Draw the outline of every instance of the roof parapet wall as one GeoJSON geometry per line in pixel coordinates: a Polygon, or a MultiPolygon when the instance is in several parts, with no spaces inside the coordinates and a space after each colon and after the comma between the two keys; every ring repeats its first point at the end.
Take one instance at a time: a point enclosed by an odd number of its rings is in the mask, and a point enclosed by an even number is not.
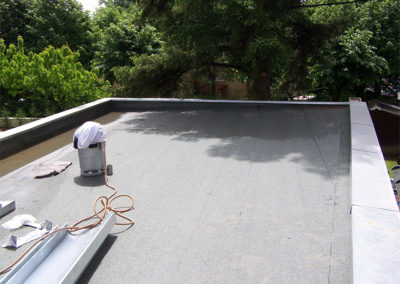
{"type": "Polygon", "coordinates": [[[102,99],[96,101],[37,120],[33,122],[17,127],[0,133],[0,159],[4,158],[27,148],[58,135],[79,125],[88,120],[91,120],[110,112],[110,107],[111,103],[109,99],[102,99]]]}
{"type": "Polygon", "coordinates": [[[366,103],[351,101],[350,106],[351,140],[351,162],[352,226],[353,274],[353,283],[400,283],[400,275],[399,271],[400,263],[400,216],[398,207],[396,203],[385,163],[366,103]]]}

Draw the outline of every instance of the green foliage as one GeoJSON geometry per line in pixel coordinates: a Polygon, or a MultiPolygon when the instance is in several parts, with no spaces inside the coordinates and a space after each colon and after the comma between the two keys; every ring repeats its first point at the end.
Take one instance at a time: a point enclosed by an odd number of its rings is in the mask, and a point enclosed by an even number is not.
{"type": "Polygon", "coordinates": [[[0,0],[0,38],[4,39],[6,43],[15,42],[19,35],[23,35],[27,33],[27,28],[31,23],[31,16],[30,12],[31,8],[31,5],[30,1],[22,0],[0,0]]]}
{"type": "MultiPolygon", "coordinates": [[[[338,0],[282,0],[278,1],[208,0],[158,0],[102,0],[105,6],[97,10],[91,19],[76,0],[0,0],[0,36],[10,48],[0,44],[0,79],[1,105],[7,103],[13,115],[19,107],[28,114],[50,113],[102,95],[96,93],[86,94],[79,82],[94,82],[94,89],[107,84],[98,80],[96,76],[79,66],[78,61],[86,68],[91,67],[97,75],[114,83],[117,96],[154,96],[159,97],[193,95],[192,87],[198,80],[209,84],[209,97],[215,97],[215,76],[221,72],[235,74],[243,80],[249,81],[253,89],[249,97],[259,99],[284,99],[301,94],[308,89],[325,90],[317,95],[318,99],[346,100],[348,96],[364,96],[364,89],[375,85],[376,94],[383,76],[398,79],[400,75],[400,6],[396,0],[372,0],[342,5],[330,5],[344,1],[338,0]],[[311,8],[298,7],[324,3],[330,4],[311,8]],[[22,35],[26,43],[15,41],[18,35],[22,35]],[[64,86],[65,81],[72,82],[64,86]]],[[[88,83],[88,89],[93,87],[88,83]]]]}
{"type": "Polygon", "coordinates": [[[20,108],[18,108],[16,112],[15,116],[18,120],[18,125],[22,125],[22,118],[26,117],[26,114],[24,110],[20,108]]]}
{"type": "Polygon", "coordinates": [[[204,70],[211,79],[213,73],[222,68],[235,69],[244,74],[252,82],[255,99],[269,99],[272,84],[285,76],[291,79],[296,78],[298,73],[304,76],[307,57],[315,53],[322,33],[327,38],[327,32],[323,33],[321,27],[324,23],[313,23],[301,9],[296,9],[303,1],[284,0],[280,1],[207,0],[195,1],[185,0],[177,1],[171,0],[159,1],[144,0],[140,1],[144,8],[144,17],[153,22],[162,33],[164,42],[169,45],[175,45],[188,52],[192,55],[193,66],[194,70],[204,70]],[[288,74],[295,69],[301,71],[288,74]]]}
{"type": "Polygon", "coordinates": [[[172,47],[159,54],[147,55],[143,55],[132,58],[133,63],[133,67],[126,66],[115,69],[116,82],[119,87],[116,90],[117,96],[126,97],[164,97],[177,96],[177,92],[181,78],[187,71],[191,69],[191,59],[190,55],[175,47],[172,47]]]}
{"type": "Polygon", "coordinates": [[[92,39],[90,29],[90,20],[88,12],[83,11],[82,5],[75,0],[0,0],[0,38],[3,38],[7,44],[12,43],[17,44],[16,41],[18,35],[24,37],[26,49],[37,54],[50,45],[60,49],[63,45],[67,45],[74,51],[79,51],[80,55],[80,61],[84,66],[88,67],[92,56],[90,49],[92,43],[92,39]]]}
{"type": "Polygon", "coordinates": [[[371,32],[372,36],[370,40],[371,45],[376,48],[376,54],[385,58],[388,63],[389,70],[387,71],[391,74],[400,74],[400,16],[400,5],[399,1],[387,0],[381,1],[373,0],[375,1],[370,1],[365,4],[360,11],[361,16],[357,26],[360,30],[367,30],[371,32]]]}
{"type": "Polygon", "coordinates": [[[94,47],[95,53],[92,65],[100,71],[100,75],[106,79],[112,81],[115,79],[112,71],[113,67],[132,66],[131,57],[139,56],[143,54],[149,55],[158,53],[161,46],[161,42],[159,36],[154,27],[140,22],[140,12],[137,6],[133,4],[127,9],[109,3],[104,7],[99,9],[94,16],[93,21],[93,27],[95,42],[94,47]]]}
{"type": "Polygon", "coordinates": [[[312,8],[298,8],[315,4],[327,4],[326,0],[290,1],[257,1],[223,0],[179,1],[167,0],[161,1],[141,0],[145,18],[151,20],[163,34],[163,40],[169,45],[175,45],[191,54],[194,70],[200,70],[211,75],[222,68],[233,68],[243,73],[252,82],[254,98],[261,99],[270,98],[270,88],[275,91],[275,97],[285,98],[310,88],[325,88],[324,100],[327,94],[334,100],[346,100],[348,96],[362,95],[366,87],[374,83],[377,77],[386,73],[397,74],[400,67],[399,38],[400,31],[399,8],[397,1],[383,0],[372,0],[361,3],[344,3],[339,0],[330,0],[328,4],[312,8]]]}
{"type": "Polygon", "coordinates": [[[383,74],[389,69],[386,60],[382,57],[376,54],[376,48],[369,43],[373,34],[369,31],[362,31],[353,29],[349,29],[345,34],[339,37],[337,43],[325,56],[325,61],[323,65],[319,64],[313,65],[310,69],[310,75],[317,82],[330,89],[333,99],[347,100],[349,96],[361,96],[366,85],[374,82],[377,74],[383,74]]]}
{"type": "Polygon", "coordinates": [[[14,114],[18,109],[28,114],[35,115],[48,113],[52,113],[74,107],[100,98],[106,96],[109,83],[98,79],[96,75],[84,69],[82,65],[79,61],[79,53],[71,51],[67,46],[57,49],[51,46],[39,53],[30,52],[26,55],[23,44],[23,39],[19,37],[17,46],[11,43],[7,49],[3,40],[0,40],[0,85],[2,89],[1,106],[14,114]]]}
{"type": "MultiPolygon", "coordinates": [[[[390,178],[393,178],[393,174],[391,169],[392,169],[393,166],[398,165],[398,162],[393,159],[385,159],[386,166],[389,174],[390,178]]],[[[400,195],[399,193],[399,189],[398,191],[398,195],[400,195]]]]}
{"type": "Polygon", "coordinates": [[[10,112],[5,109],[1,109],[0,112],[0,124],[6,128],[10,127],[9,126],[9,122],[8,118],[10,117],[10,112]]]}
{"type": "Polygon", "coordinates": [[[314,20],[325,18],[333,22],[341,22],[337,18],[347,18],[346,22],[352,24],[338,28],[345,31],[342,34],[327,41],[322,52],[319,56],[313,57],[309,66],[309,77],[312,81],[314,87],[325,87],[333,100],[347,100],[349,96],[365,97],[365,88],[372,86],[379,81],[381,76],[389,74],[399,74],[399,55],[400,41],[399,37],[400,31],[400,21],[398,17],[400,10],[400,6],[395,4],[395,1],[382,1],[372,0],[360,5],[347,7],[345,13],[341,7],[342,14],[338,13],[339,8],[329,11],[325,8],[316,9],[312,16],[314,20]],[[352,14],[354,19],[350,20],[352,14]]]}

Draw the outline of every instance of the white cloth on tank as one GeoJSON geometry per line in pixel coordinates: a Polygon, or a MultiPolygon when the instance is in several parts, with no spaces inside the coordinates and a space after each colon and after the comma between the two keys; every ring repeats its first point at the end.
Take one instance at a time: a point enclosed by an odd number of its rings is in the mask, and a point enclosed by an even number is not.
{"type": "Polygon", "coordinates": [[[77,145],[78,149],[84,149],[89,147],[89,145],[104,142],[106,137],[105,136],[105,132],[103,127],[98,123],[90,121],[89,121],[87,122],[86,122],[78,128],[75,132],[73,137],[73,141],[74,141],[76,137],[78,141],[77,145]]]}

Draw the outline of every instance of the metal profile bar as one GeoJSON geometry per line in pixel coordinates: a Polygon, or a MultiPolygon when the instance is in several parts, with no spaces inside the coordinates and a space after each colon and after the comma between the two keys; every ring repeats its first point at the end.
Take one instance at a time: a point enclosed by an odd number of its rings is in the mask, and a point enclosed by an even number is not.
{"type": "Polygon", "coordinates": [[[29,276],[52,251],[65,237],[69,233],[66,231],[59,231],[52,236],[46,239],[41,242],[35,247],[1,280],[0,284],[7,283],[21,283],[25,281],[29,276]]]}
{"type": "Polygon", "coordinates": [[[6,215],[12,211],[15,210],[15,201],[0,201],[0,218],[6,215]]]}
{"type": "Polygon", "coordinates": [[[41,243],[35,248],[11,271],[2,279],[1,284],[6,283],[73,283],[77,280],[88,264],[111,230],[115,222],[115,214],[111,212],[105,218],[99,226],[89,230],[84,230],[71,234],[66,231],[60,231],[53,236],[41,243]]]}
{"type": "Polygon", "coordinates": [[[351,143],[351,161],[352,229],[353,283],[400,283],[399,265],[400,245],[398,241],[400,237],[400,213],[397,206],[383,157],[370,115],[366,104],[362,102],[350,101],[351,143]]]}

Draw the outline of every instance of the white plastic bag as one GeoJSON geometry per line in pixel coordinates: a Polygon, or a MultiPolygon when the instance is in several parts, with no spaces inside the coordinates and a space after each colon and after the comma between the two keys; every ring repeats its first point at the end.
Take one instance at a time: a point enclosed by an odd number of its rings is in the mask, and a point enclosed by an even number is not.
{"type": "Polygon", "coordinates": [[[36,223],[36,218],[31,215],[25,214],[21,214],[23,215],[17,215],[15,216],[10,220],[2,224],[2,228],[3,227],[10,230],[19,228],[25,225],[37,228],[40,228],[41,226],[40,224],[36,223]]]}

